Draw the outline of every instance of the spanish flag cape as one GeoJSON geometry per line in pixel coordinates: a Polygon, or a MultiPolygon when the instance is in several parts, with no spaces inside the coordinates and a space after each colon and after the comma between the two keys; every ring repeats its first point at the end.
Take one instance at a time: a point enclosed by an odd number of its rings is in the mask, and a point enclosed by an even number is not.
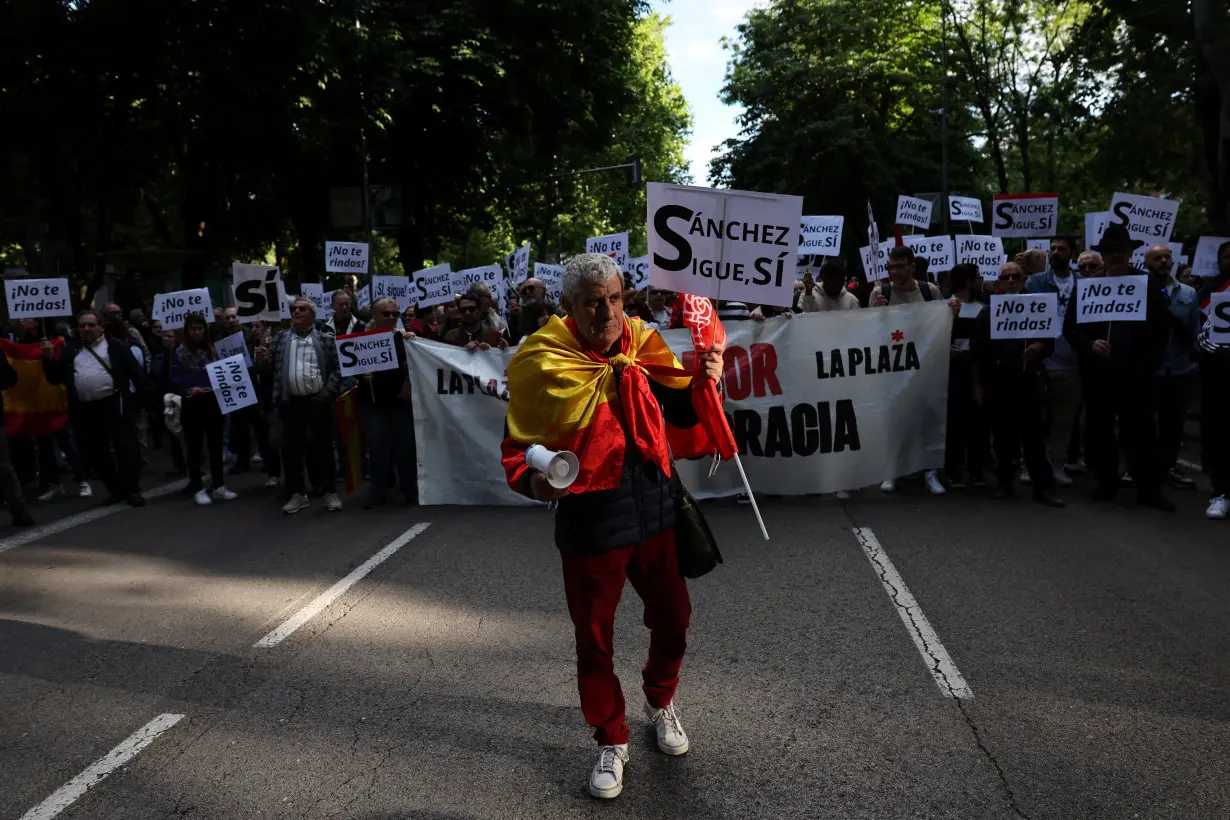
{"type": "MultiPolygon", "coordinates": [[[[42,351],[39,343],[22,344],[0,339],[0,348],[17,374],[17,384],[3,392],[3,404],[6,436],[31,436],[54,432],[64,427],[67,420],[67,388],[62,385],[51,385],[44,376],[42,351]]],[[[52,341],[55,356],[59,357],[62,347],[62,340],[57,338],[52,341]]]]}
{"type": "Polygon", "coordinates": [[[510,398],[507,415],[508,438],[522,446],[538,444],[551,449],[575,452],[580,462],[578,478],[569,489],[572,494],[618,487],[628,443],[635,447],[643,460],[654,463],[664,475],[671,475],[668,436],[676,457],[685,458],[705,451],[704,430],[699,425],[688,432],[667,425],[649,385],[649,379],[676,390],[689,387],[692,374],[683,369],[660,335],[637,319],[626,319],[617,354],[609,357],[590,349],[580,338],[573,321],[552,317],[546,325],[523,342],[508,368],[510,398]]]}

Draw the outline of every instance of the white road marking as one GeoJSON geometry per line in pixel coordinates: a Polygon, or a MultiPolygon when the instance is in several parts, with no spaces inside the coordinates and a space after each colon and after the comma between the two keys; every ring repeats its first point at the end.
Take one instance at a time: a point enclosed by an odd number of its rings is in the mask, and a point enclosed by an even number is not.
{"type": "MultiPolygon", "coordinates": [[[[0,553],[25,545],[78,526],[98,520],[130,508],[126,501],[114,505],[97,507],[47,524],[19,532],[0,540],[0,553]]],[[[147,501],[169,495],[184,486],[184,480],[178,480],[141,493],[147,501]]]]}
{"type": "Polygon", "coordinates": [[[1187,469],[1199,472],[1203,472],[1201,465],[1182,459],[1178,459],[1177,464],[1187,469]]]}
{"type": "Polygon", "coordinates": [[[947,697],[962,699],[972,699],[974,695],[921,609],[874,534],[869,528],[854,528],[854,534],[891,600],[896,607],[900,617],[940,690],[947,697]]]}
{"type": "Polygon", "coordinates": [[[49,820],[64,810],[117,769],[129,762],[158,737],[181,720],[184,714],[161,714],[135,732],[98,761],[68,782],[44,801],[24,814],[20,820],[49,820]]]}
{"type": "Polygon", "coordinates": [[[323,593],[318,596],[279,626],[267,634],[254,644],[254,648],[269,648],[277,645],[330,605],[356,583],[430,526],[430,523],[417,523],[323,593]]]}

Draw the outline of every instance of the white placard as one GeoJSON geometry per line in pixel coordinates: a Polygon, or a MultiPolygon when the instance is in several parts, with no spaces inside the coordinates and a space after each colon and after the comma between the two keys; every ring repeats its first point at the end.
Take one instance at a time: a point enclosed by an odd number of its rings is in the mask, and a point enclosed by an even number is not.
{"type": "Polygon", "coordinates": [[[793,299],[793,276],[802,212],[802,197],[675,185],[647,182],[650,276],[652,286],[701,296],[777,306],[791,306],[793,299]]]}
{"type": "Polygon", "coordinates": [[[372,276],[372,301],[383,298],[393,298],[397,303],[399,308],[403,309],[412,303],[410,277],[402,276],[372,276]]]}
{"type": "Polygon", "coordinates": [[[1002,239],[996,236],[976,235],[957,235],[955,239],[957,264],[977,264],[983,280],[997,280],[1000,270],[1007,260],[1003,252],[1002,239]]]}
{"type": "Polygon", "coordinates": [[[1209,341],[1214,344],[1222,345],[1230,344],[1230,290],[1212,293],[1209,299],[1207,314],[1211,323],[1209,329],[1209,341]]]}
{"type": "Polygon", "coordinates": [[[1170,249],[1172,257],[1171,274],[1173,276],[1180,262],[1180,258],[1183,247],[1181,243],[1147,243],[1134,250],[1130,259],[1130,264],[1138,270],[1146,271],[1145,263],[1149,249],[1159,244],[1163,244],[1170,249]]]}
{"type": "Polygon", "coordinates": [[[1152,245],[1163,244],[1170,240],[1180,203],[1178,200],[1173,200],[1122,193],[1116,193],[1112,199],[1110,210],[1110,224],[1125,224],[1132,239],[1140,240],[1152,245]]]}
{"type": "Polygon", "coordinates": [[[155,295],[152,319],[160,322],[164,331],[184,328],[184,318],[191,313],[200,313],[208,325],[215,321],[208,288],[200,288],[155,295]]]}
{"type": "Polygon", "coordinates": [[[253,363],[248,353],[243,331],[238,331],[230,335],[219,339],[214,342],[214,348],[220,360],[238,356],[242,357],[246,366],[251,367],[253,363]]]}
{"type": "Polygon", "coordinates": [[[1094,246],[1101,242],[1101,238],[1110,219],[1110,211],[1092,212],[1085,214],[1085,246],[1087,250],[1093,250],[1094,246]]]}
{"type": "Polygon", "coordinates": [[[1031,238],[1040,235],[1055,235],[1058,222],[1059,203],[1058,194],[1052,193],[1032,193],[1030,194],[1000,194],[995,196],[992,209],[992,235],[999,237],[1031,238]]]}
{"type": "Polygon", "coordinates": [[[1004,294],[993,294],[990,299],[991,339],[1029,339],[1056,338],[1061,330],[1062,320],[1058,313],[1057,294],[1053,293],[1012,295],[1004,294]]]}
{"type": "Polygon", "coordinates": [[[234,263],[232,267],[232,288],[239,321],[245,323],[260,321],[278,322],[282,317],[280,305],[285,301],[286,295],[279,268],[275,266],[234,263]]]}
{"type": "Polygon", "coordinates": [[[629,248],[629,236],[627,232],[623,232],[597,237],[588,238],[586,242],[586,253],[601,253],[612,257],[622,272],[626,272],[629,248]]]}
{"type": "Polygon", "coordinates": [[[369,247],[367,243],[326,241],[326,272],[335,272],[357,274],[367,274],[369,265],[369,247]]]}
{"type": "Polygon", "coordinates": [[[534,263],[534,278],[538,279],[543,282],[546,290],[546,299],[559,306],[562,293],[563,266],[540,263],[534,263]]]}
{"type": "Polygon", "coordinates": [[[981,302],[977,301],[967,302],[961,302],[960,304],[958,317],[964,319],[976,319],[980,314],[984,306],[981,302]]]}
{"type": "Polygon", "coordinates": [[[444,263],[415,272],[413,276],[414,287],[417,294],[417,305],[422,308],[435,306],[453,301],[454,297],[451,278],[451,264],[444,263]]]}
{"type": "Polygon", "coordinates": [[[1146,320],[1148,275],[1131,275],[1116,277],[1101,277],[1084,279],[1077,281],[1077,322],[1081,324],[1106,321],[1142,321],[1146,320]]]}
{"type": "Polygon", "coordinates": [[[649,286],[649,255],[638,257],[628,259],[628,266],[625,271],[632,280],[633,288],[638,291],[642,290],[649,286]]]}
{"type": "Polygon", "coordinates": [[[886,267],[889,252],[895,245],[895,239],[889,239],[879,244],[878,252],[875,260],[871,260],[871,246],[864,246],[859,250],[867,282],[873,282],[888,278],[886,267]]]}
{"type": "Polygon", "coordinates": [[[300,295],[312,302],[318,319],[327,319],[332,313],[331,301],[328,300],[330,295],[323,292],[323,285],[319,283],[302,283],[300,287],[301,291],[300,295]]]}
{"type": "Polygon", "coordinates": [[[1026,250],[1041,250],[1049,253],[1051,239],[1047,238],[1026,239],[1026,250]]]}
{"type": "Polygon", "coordinates": [[[895,220],[898,225],[908,225],[924,230],[929,229],[931,221],[932,205],[931,201],[899,194],[895,220]]]}
{"type": "Polygon", "coordinates": [[[527,242],[508,256],[508,272],[513,282],[518,283],[522,282],[529,277],[530,255],[531,243],[527,242]]]}
{"type": "Polygon", "coordinates": [[[844,216],[802,216],[801,221],[801,232],[798,250],[799,256],[838,256],[841,251],[841,243],[844,226],[844,216]]]}
{"type": "Polygon", "coordinates": [[[952,236],[938,236],[908,235],[903,237],[903,241],[906,246],[912,248],[917,256],[928,258],[930,272],[940,272],[950,270],[956,263],[955,244],[952,236]]]}
{"type": "Polygon", "coordinates": [[[1218,250],[1223,244],[1230,243],[1230,237],[1202,236],[1198,240],[1194,254],[1192,265],[1193,269],[1193,275],[1203,278],[1213,278],[1219,275],[1218,260],[1217,256],[1218,250]]]}
{"type": "Polygon", "coordinates": [[[357,300],[356,309],[361,310],[368,308],[371,303],[371,288],[369,284],[360,287],[355,295],[357,300]]]}
{"type": "Polygon", "coordinates": [[[6,301],[10,319],[65,317],[73,315],[68,280],[64,278],[50,278],[48,279],[27,279],[5,280],[6,301]]]}
{"type": "Polygon", "coordinates": [[[398,337],[392,330],[343,335],[334,338],[338,359],[340,374],[345,377],[394,369],[398,367],[397,355],[394,346],[398,337]]]}
{"type": "Polygon", "coordinates": [[[493,264],[452,272],[450,286],[454,294],[464,294],[472,284],[485,283],[491,288],[502,279],[503,270],[499,264],[493,264]]]}
{"type": "Polygon", "coordinates": [[[209,381],[222,413],[227,414],[257,403],[257,396],[250,378],[249,372],[242,356],[235,355],[218,361],[207,363],[206,368],[209,381]]]}
{"type": "Polygon", "coordinates": [[[283,299],[279,307],[279,320],[288,320],[292,318],[293,314],[293,306],[295,301],[298,297],[295,295],[287,294],[283,291],[282,295],[283,299]]]}
{"type": "Polygon", "coordinates": [[[982,203],[978,198],[949,196],[950,221],[976,222],[981,223],[983,219],[982,203]]]}
{"type": "Polygon", "coordinates": [[[872,205],[869,198],[867,201],[867,214],[869,223],[868,228],[869,247],[878,247],[881,243],[879,236],[878,226],[875,219],[872,205]]]}

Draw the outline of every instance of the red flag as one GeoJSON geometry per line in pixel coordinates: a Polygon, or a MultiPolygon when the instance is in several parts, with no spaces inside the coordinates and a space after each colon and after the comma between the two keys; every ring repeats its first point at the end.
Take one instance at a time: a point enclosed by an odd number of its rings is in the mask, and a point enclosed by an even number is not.
{"type": "MultiPolygon", "coordinates": [[[[713,382],[708,379],[694,378],[692,383],[693,393],[693,405],[702,427],[713,447],[722,460],[730,460],[737,454],[737,447],[733,435],[722,408],[722,401],[713,382]]],[[[726,347],[727,335],[709,299],[689,294],[681,294],[683,303],[683,323],[690,330],[695,353],[699,353],[716,345],[726,347]]],[[[694,367],[694,375],[700,372],[700,359],[696,357],[694,367]]]]}

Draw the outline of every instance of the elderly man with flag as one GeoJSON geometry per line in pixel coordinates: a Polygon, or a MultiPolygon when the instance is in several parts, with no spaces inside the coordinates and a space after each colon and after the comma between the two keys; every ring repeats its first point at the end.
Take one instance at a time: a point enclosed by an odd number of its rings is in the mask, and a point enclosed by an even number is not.
{"type": "Polygon", "coordinates": [[[655,727],[659,749],[670,755],[684,755],[690,746],[673,702],[684,652],[691,609],[687,588],[679,570],[674,538],[675,512],[670,480],[674,467],[671,456],[690,457],[728,446],[708,434],[715,398],[712,387],[722,374],[722,345],[718,341],[697,354],[698,389],[692,389],[692,373],[683,370],[657,331],[624,314],[622,273],[613,260],[603,254],[581,254],[566,264],[561,288],[566,320],[555,317],[524,341],[508,368],[510,398],[502,456],[510,487],[531,498],[556,502],[555,543],[561,553],[567,605],[574,625],[581,708],[601,749],[588,786],[593,797],[614,798],[621,793],[629,739],[623,693],[613,667],[613,622],[626,578],[645,603],[644,621],[651,633],[649,657],[643,671],[644,712],[655,727]],[[527,466],[524,451],[533,444],[578,455],[578,478],[565,490],[554,489],[544,474],[527,466]]]}

